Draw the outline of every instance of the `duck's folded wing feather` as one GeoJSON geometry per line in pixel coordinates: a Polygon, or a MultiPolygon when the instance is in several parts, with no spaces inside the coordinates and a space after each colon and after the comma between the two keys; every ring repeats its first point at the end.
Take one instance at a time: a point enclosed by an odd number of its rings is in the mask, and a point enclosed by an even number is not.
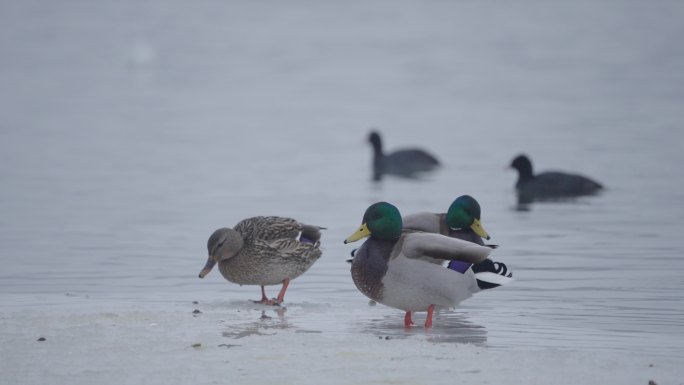
{"type": "Polygon", "coordinates": [[[316,245],[308,243],[303,243],[293,239],[276,239],[268,243],[270,247],[278,258],[296,261],[296,260],[303,261],[310,261],[312,262],[320,258],[322,253],[320,248],[316,245]]]}
{"type": "Polygon", "coordinates": [[[412,258],[421,258],[426,256],[446,260],[458,260],[471,263],[478,263],[484,261],[491,254],[492,249],[469,242],[454,238],[438,234],[426,233],[411,233],[405,235],[402,250],[405,256],[412,258]]]}
{"type": "Polygon", "coordinates": [[[245,236],[266,240],[286,238],[295,239],[302,229],[302,224],[291,218],[272,216],[259,216],[242,220],[233,228],[245,236]]]}

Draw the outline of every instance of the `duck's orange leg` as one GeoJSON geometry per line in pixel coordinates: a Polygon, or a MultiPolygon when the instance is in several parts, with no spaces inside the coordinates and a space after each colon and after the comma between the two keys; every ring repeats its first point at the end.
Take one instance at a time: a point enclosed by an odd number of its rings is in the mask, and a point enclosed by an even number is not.
{"type": "Polygon", "coordinates": [[[283,280],[282,287],[276,299],[276,303],[278,304],[283,303],[286,290],[289,285],[290,280],[291,279],[287,278],[283,280]]]}
{"type": "Polygon", "coordinates": [[[404,324],[405,328],[410,328],[413,324],[410,311],[408,311],[405,313],[404,324]]]}
{"type": "Polygon", "coordinates": [[[427,328],[431,328],[433,323],[432,318],[433,320],[433,315],[435,307],[432,303],[431,305],[428,306],[427,311],[427,316],[424,327],[427,329],[427,328]]]}

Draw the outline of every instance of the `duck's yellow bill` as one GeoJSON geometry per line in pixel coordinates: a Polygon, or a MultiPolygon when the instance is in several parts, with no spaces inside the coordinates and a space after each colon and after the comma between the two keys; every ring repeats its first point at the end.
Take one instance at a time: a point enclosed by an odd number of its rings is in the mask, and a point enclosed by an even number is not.
{"type": "Polygon", "coordinates": [[[470,226],[473,231],[479,236],[488,240],[491,239],[489,235],[482,226],[480,221],[476,218],[471,226],[470,226]]]}
{"type": "Polygon", "coordinates": [[[354,242],[369,236],[372,234],[365,223],[360,226],[358,230],[347,238],[345,239],[344,244],[354,242]]]}

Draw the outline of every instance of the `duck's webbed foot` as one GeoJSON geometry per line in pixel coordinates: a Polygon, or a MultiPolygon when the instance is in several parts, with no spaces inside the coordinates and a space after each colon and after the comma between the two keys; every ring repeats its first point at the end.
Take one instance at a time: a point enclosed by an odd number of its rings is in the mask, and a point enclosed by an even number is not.
{"type": "Polygon", "coordinates": [[[258,304],[273,306],[280,306],[282,302],[282,299],[277,298],[269,299],[266,294],[264,286],[262,284],[261,289],[262,296],[261,300],[254,300],[253,303],[258,304]]]}
{"type": "Polygon", "coordinates": [[[278,302],[277,299],[273,298],[275,299],[269,299],[253,300],[252,302],[256,304],[259,304],[273,306],[280,306],[282,302],[278,302]]]}

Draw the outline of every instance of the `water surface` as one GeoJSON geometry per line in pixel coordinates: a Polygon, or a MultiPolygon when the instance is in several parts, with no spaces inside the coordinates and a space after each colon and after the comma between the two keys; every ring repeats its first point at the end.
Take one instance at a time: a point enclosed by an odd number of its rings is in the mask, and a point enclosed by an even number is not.
{"type": "Polygon", "coordinates": [[[684,204],[681,167],[684,162],[683,6],[677,2],[475,2],[394,2],[309,4],[125,1],[106,3],[23,1],[0,4],[0,261],[0,311],[140,305],[171,306],[199,301],[206,309],[233,314],[247,306],[225,336],[230,340],[248,334],[255,322],[317,333],[367,333],[401,338],[424,330],[403,331],[401,311],[370,305],[352,284],[346,260],[352,248],[341,241],[359,225],[365,207],[379,199],[395,203],[403,212],[444,211],[456,196],[467,193],[477,197],[483,208],[483,223],[500,247],[492,256],[512,267],[516,281],[509,286],[476,295],[453,312],[440,314],[430,337],[437,341],[466,342],[503,349],[543,347],[632,351],[684,357],[684,273],[682,227],[684,204]],[[286,311],[252,309],[247,300],[258,298],[258,288],[229,285],[215,272],[202,282],[196,277],[206,258],[205,241],[214,229],[253,215],[284,215],[327,227],[323,237],[324,256],[307,274],[291,284],[286,311]],[[516,175],[505,167],[519,152],[529,153],[537,169],[574,170],[602,181],[608,189],[600,196],[567,202],[535,204],[527,211],[517,211],[513,189],[516,175]],[[370,181],[370,148],[364,140],[371,126],[382,131],[388,149],[411,145],[428,149],[443,161],[444,168],[419,180],[387,178],[378,184],[370,181]]]}

